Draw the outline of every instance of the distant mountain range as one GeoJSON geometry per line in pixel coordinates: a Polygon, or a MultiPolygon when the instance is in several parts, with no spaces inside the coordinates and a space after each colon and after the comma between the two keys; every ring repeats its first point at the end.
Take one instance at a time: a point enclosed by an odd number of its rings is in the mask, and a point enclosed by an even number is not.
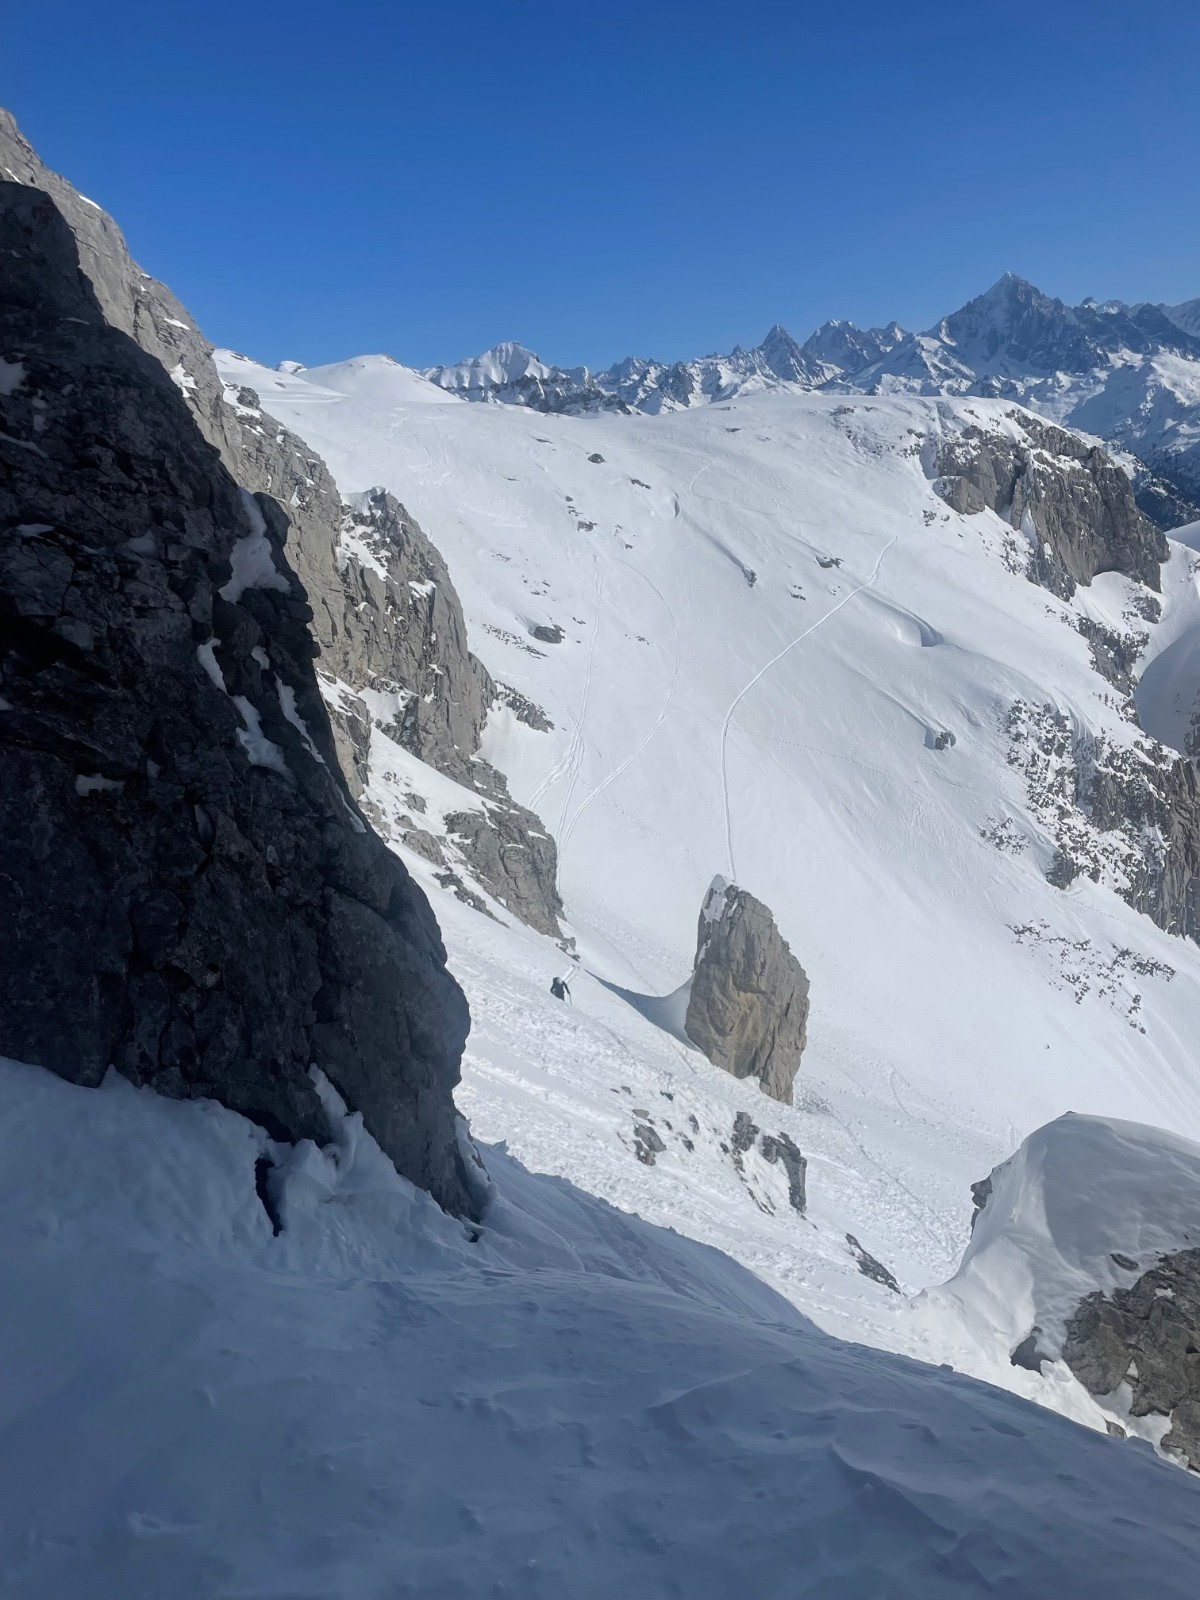
{"type": "Polygon", "coordinates": [[[547,364],[522,345],[506,342],[474,358],[425,371],[431,382],[464,398],[571,414],[610,409],[654,413],[722,401],[757,390],[792,387],[871,394],[968,395],[1009,398],[1059,422],[1097,436],[1125,459],[1134,476],[1141,505],[1161,526],[1170,527],[1200,516],[1200,298],[1177,305],[1086,301],[1070,306],[1008,272],[993,287],[920,334],[895,324],[865,330],[848,321],[828,320],[801,344],[778,323],[756,347],[671,363],[631,356],[602,371],[547,364]]]}

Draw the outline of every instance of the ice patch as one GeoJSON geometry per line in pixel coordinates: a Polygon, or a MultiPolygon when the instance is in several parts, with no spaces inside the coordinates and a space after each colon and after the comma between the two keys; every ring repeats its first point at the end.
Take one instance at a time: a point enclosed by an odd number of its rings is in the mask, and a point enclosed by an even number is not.
{"type": "Polygon", "coordinates": [[[308,752],[323,765],[327,764],[313,742],[306,724],[297,709],[295,693],[291,686],[279,680],[277,685],[281,709],[286,719],[299,733],[308,752]]]}
{"type": "Polygon", "coordinates": [[[214,648],[217,641],[214,636],[196,648],[197,657],[206,674],[217,688],[223,693],[228,694],[223,674],[215,658],[214,648]]]}
{"type": "Polygon", "coordinates": [[[230,696],[243,719],[246,728],[237,732],[238,739],[252,764],[278,773],[291,781],[293,776],[287,764],[283,751],[263,734],[260,713],[245,696],[230,696]]]}
{"type": "Polygon", "coordinates": [[[0,397],[10,398],[22,386],[26,378],[26,368],[21,361],[11,362],[0,358],[0,397]]]}

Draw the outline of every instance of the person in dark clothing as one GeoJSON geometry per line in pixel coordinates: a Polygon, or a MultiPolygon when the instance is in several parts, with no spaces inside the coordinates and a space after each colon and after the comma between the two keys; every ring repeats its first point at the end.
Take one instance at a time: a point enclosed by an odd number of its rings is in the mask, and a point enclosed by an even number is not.
{"type": "Polygon", "coordinates": [[[556,976],[551,981],[550,992],[555,998],[561,1001],[570,1000],[570,990],[564,978],[556,976]]]}

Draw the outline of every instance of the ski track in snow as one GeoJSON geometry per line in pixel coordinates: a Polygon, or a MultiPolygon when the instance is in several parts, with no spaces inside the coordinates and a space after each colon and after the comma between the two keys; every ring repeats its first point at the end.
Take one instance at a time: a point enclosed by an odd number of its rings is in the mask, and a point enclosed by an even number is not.
{"type": "Polygon", "coordinates": [[[728,739],[734,716],[747,695],[770,671],[799,645],[816,632],[860,594],[874,586],[879,575],[884,557],[897,540],[899,534],[893,534],[878,554],[870,576],[772,657],[747,682],[729,705],[722,724],[720,739],[720,765],[726,850],[731,881],[737,881],[732,825],[728,762],[728,739]]]}
{"type": "Polygon", "coordinates": [[[642,572],[630,563],[624,562],[624,566],[633,571],[652,589],[662,603],[673,630],[673,660],[671,677],[665,700],[652,726],[635,748],[580,803],[558,839],[559,862],[561,867],[566,848],[584,811],[615,781],[625,772],[647,747],[663,725],[669,713],[673,701],[678,680],[680,660],[679,633],[674,612],[659,588],[642,572]]]}

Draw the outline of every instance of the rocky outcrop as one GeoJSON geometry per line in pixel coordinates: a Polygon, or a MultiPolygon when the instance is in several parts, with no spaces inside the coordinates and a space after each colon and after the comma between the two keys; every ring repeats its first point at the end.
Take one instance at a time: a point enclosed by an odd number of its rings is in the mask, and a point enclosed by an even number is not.
{"type": "Polygon", "coordinates": [[[806,1177],[807,1161],[796,1144],[787,1134],[781,1132],[775,1135],[763,1134],[760,1143],[760,1150],[768,1164],[781,1166],[787,1176],[789,1205],[800,1215],[804,1215],[806,1208],[806,1177]]]}
{"type": "Polygon", "coordinates": [[[63,216],[47,194],[23,183],[0,183],[0,674],[0,918],[7,942],[0,984],[0,1053],[46,1066],[78,1083],[97,1084],[109,1067],[175,1098],[213,1097],[284,1139],[327,1138],[331,1129],[309,1072],[319,1066],[405,1175],[460,1213],[472,1203],[457,1144],[452,1094],[469,1020],[427,901],[349,801],[313,669],[312,610],[283,553],[287,517],[274,502],[241,491],[201,432],[196,404],[123,326],[112,326],[63,216]]]}
{"type": "Polygon", "coordinates": [[[289,509],[296,569],[314,608],[313,633],[320,650],[318,669],[328,684],[327,696],[339,737],[339,756],[354,794],[361,797],[368,778],[372,729],[382,731],[415,755],[479,796],[478,806],[453,816],[452,844],[470,874],[500,903],[540,932],[560,937],[556,846],[535,814],[511,800],[503,775],[476,755],[491,706],[502,700],[501,691],[469,648],[461,604],[440,554],[405,508],[381,487],[343,501],[324,462],[299,439],[263,414],[253,391],[243,388],[232,396],[242,434],[237,469],[241,481],[275,496],[289,509]]]}
{"type": "Polygon", "coordinates": [[[289,562],[307,598],[335,733],[335,752],[354,797],[361,798],[368,779],[371,730],[381,727],[411,752],[480,796],[472,824],[459,830],[460,862],[495,899],[543,933],[560,936],[556,849],[537,816],[513,802],[502,775],[476,757],[489,709],[502,697],[483,665],[470,654],[462,608],[438,551],[398,501],[380,489],[344,502],[324,461],[301,440],[264,414],[252,389],[224,389],[212,361],[212,348],[170,291],[137,268],[113,219],[42,164],[7,113],[0,110],[0,173],[48,192],[72,229],[83,270],[106,322],[133,338],[170,376],[198,427],[238,483],[287,509],[266,508],[274,536],[287,539],[289,562]]]}
{"type": "Polygon", "coordinates": [[[954,510],[967,515],[990,508],[1024,533],[1029,545],[1025,571],[1029,579],[1065,599],[1102,572],[1117,571],[1158,590],[1160,565],[1169,555],[1165,537],[1137,507],[1129,478],[1104,451],[1073,434],[1024,413],[1013,412],[1014,434],[969,425],[932,445],[927,465],[936,491],[954,510]]]}
{"type": "Polygon", "coordinates": [[[1009,763],[1024,775],[1031,814],[1044,826],[1056,848],[1047,876],[1058,887],[1066,887],[1081,875],[1107,882],[1128,903],[1170,933],[1200,939],[1200,800],[1195,765],[1147,736],[1137,734],[1127,746],[1085,731],[1057,707],[1016,702],[1008,713],[1009,763]]]}
{"type": "Polygon", "coordinates": [[[900,1285],[892,1272],[868,1252],[864,1248],[853,1234],[847,1232],[845,1236],[848,1248],[861,1274],[895,1293],[901,1293],[900,1285]]]}
{"type": "MultiPolygon", "coordinates": [[[[1200,1472],[1200,1248],[1191,1248],[1163,1256],[1128,1287],[1086,1295],[1067,1325],[1062,1358],[1092,1395],[1109,1396],[1127,1382],[1130,1388],[1129,1414],[1136,1418],[1154,1414],[1171,1419],[1161,1443],[1163,1450],[1177,1454],[1193,1471],[1200,1472]]],[[[1124,1256],[1116,1262],[1123,1270],[1136,1271],[1139,1264],[1124,1256]]]]}
{"type": "Polygon", "coordinates": [[[806,1040],[809,984],[807,977],[777,929],[768,907],[745,891],[717,877],[708,892],[700,915],[696,958],[685,1020],[686,1035],[715,1064],[739,1078],[755,1077],[767,1095],[790,1105],[795,1076],[806,1040]]]}

